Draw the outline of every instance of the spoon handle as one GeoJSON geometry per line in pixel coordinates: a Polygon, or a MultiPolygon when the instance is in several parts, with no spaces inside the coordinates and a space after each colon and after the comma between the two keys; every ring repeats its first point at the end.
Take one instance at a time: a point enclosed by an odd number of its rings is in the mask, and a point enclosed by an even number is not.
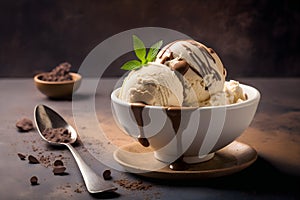
{"type": "Polygon", "coordinates": [[[88,191],[91,193],[97,193],[109,191],[115,191],[117,188],[100,177],[86,164],[79,154],[71,144],[64,144],[68,147],[76,161],[79,168],[83,177],[85,183],[88,191]]]}

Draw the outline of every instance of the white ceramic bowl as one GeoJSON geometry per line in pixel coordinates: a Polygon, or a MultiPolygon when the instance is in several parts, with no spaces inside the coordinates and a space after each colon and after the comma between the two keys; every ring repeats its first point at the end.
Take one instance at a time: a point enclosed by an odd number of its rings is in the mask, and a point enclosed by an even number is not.
{"type": "Polygon", "coordinates": [[[250,124],[256,112],[260,97],[259,91],[253,87],[242,84],[240,85],[249,98],[246,101],[234,104],[222,106],[199,107],[180,107],[169,109],[165,107],[155,106],[151,106],[133,105],[123,101],[118,98],[120,88],[113,91],[111,95],[112,109],[115,120],[121,129],[127,134],[135,138],[146,138],[139,141],[146,146],[148,141],[151,147],[154,151],[154,155],[158,160],[169,163],[181,157],[188,163],[195,163],[207,160],[213,157],[214,152],[215,152],[232,142],[243,133],[243,132],[250,124]]]}

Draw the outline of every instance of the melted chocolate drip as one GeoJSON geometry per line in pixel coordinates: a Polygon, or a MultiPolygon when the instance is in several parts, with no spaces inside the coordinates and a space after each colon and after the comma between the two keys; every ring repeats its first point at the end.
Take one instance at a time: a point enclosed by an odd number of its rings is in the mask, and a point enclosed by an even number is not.
{"type": "MultiPolygon", "coordinates": [[[[184,112],[189,114],[187,115],[189,116],[183,115],[185,116],[182,116],[182,109],[185,109],[181,107],[168,107],[166,110],[167,115],[170,120],[171,120],[172,126],[174,130],[175,134],[177,134],[179,130],[180,125],[181,125],[186,128],[187,124],[181,122],[182,117],[186,117],[190,117],[193,110],[194,109],[188,109],[192,112],[184,112]]],[[[183,161],[183,156],[177,159],[177,160],[170,164],[169,163],[169,167],[171,170],[182,171],[188,169],[188,164],[183,161]]],[[[178,145],[179,151],[179,152],[182,151],[181,141],[180,139],[178,145]]],[[[187,121],[189,121],[188,119],[187,121]]]]}
{"type": "Polygon", "coordinates": [[[150,145],[150,144],[147,138],[143,138],[140,136],[138,137],[138,141],[142,146],[147,147],[151,146],[150,145]]]}
{"type": "Polygon", "coordinates": [[[187,170],[189,166],[188,165],[188,164],[184,162],[182,157],[179,158],[174,162],[170,164],[169,163],[169,168],[172,170],[176,171],[180,171],[187,170]]]}
{"type": "Polygon", "coordinates": [[[181,120],[181,109],[177,107],[168,107],[166,110],[167,115],[170,120],[171,120],[172,126],[174,130],[175,134],[177,134],[180,124],[181,120]]]}
{"type": "Polygon", "coordinates": [[[131,105],[131,109],[133,113],[135,119],[139,127],[140,132],[138,138],[139,143],[145,147],[149,147],[150,145],[150,144],[147,138],[146,139],[143,130],[144,123],[143,120],[142,112],[145,106],[145,104],[141,103],[132,103],[131,105]]]}
{"type": "MultiPolygon", "coordinates": [[[[172,66],[170,66],[171,69],[178,72],[183,75],[190,69],[202,78],[209,74],[212,74],[212,78],[216,80],[216,81],[220,81],[221,77],[217,70],[212,67],[209,62],[209,60],[211,60],[215,63],[217,62],[211,54],[215,53],[213,49],[209,48],[209,51],[197,42],[192,40],[179,40],[171,43],[167,46],[164,49],[160,54],[159,57],[161,59],[161,63],[163,64],[167,61],[173,59],[173,55],[171,50],[170,49],[173,45],[179,41],[185,41],[195,46],[200,50],[203,55],[205,59],[205,61],[204,61],[189,48],[188,46],[184,45],[182,46],[189,52],[189,56],[200,66],[198,70],[188,64],[185,60],[182,60],[172,66]]],[[[212,85],[211,84],[207,86],[208,88],[212,85]]],[[[224,70],[223,73],[224,75],[224,70]]]]}

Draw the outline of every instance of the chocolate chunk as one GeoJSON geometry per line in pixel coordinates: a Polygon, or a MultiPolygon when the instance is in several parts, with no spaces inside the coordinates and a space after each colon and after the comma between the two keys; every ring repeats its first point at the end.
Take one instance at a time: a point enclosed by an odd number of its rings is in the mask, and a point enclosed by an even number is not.
{"type": "Polygon", "coordinates": [[[25,160],[26,156],[24,154],[20,153],[17,154],[18,156],[21,160],[25,160]]]}
{"type": "Polygon", "coordinates": [[[30,179],[31,186],[32,185],[38,185],[38,178],[36,176],[32,176],[30,179]]]}
{"type": "Polygon", "coordinates": [[[54,175],[61,175],[65,173],[66,167],[62,166],[55,166],[54,165],[53,170],[54,175]]]}
{"type": "Polygon", "coordinates": [[[26,118],[22,118],[21,120],[17,121],[16,126],[19,130],[19,131],[26,132],[33,129],[33,123],[30,119],[26,118]]]}
{"type": "Polygon", "coordinates": [[[104,180],[110,180],[112,178],[111,175],[111,171],[108,169],[107,169],[103,171],[103,176],[104,180]]]}
{"type": "Polygon", "coordinates": [[[28,158],[30,164],[38,164],[39,163],[38,159],[31,155],[29,155],[28,158]]]}
{"type": "Polygon", "coordinates": [[[53,166],[64,166],[63,162],[60,160],[55,160],[53,166]]]}

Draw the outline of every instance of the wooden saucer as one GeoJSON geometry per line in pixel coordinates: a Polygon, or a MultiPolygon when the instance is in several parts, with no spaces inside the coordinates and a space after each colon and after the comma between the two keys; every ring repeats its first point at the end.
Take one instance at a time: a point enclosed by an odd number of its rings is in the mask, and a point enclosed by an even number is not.
{"type": "Polygon", "coordinates": [[[246,168],[252,164],[257,158],[257,153],[255,149],[246,144],[239,142],[235,141],[215,153],[215,156],[211,159],[207,161],[195,164],[191,164],[187,170],[181,171],[175,171],[170,169],[167,164],[155,159],[153,151],[149,148],[146,148],[136,142],[123,146],[118,149],[114,152],[114,158],[126,171],[137,174],[142,176],[160,179],[195,179],[210,178],[224,176],[232,174],[242,170],[246,168]]]}

